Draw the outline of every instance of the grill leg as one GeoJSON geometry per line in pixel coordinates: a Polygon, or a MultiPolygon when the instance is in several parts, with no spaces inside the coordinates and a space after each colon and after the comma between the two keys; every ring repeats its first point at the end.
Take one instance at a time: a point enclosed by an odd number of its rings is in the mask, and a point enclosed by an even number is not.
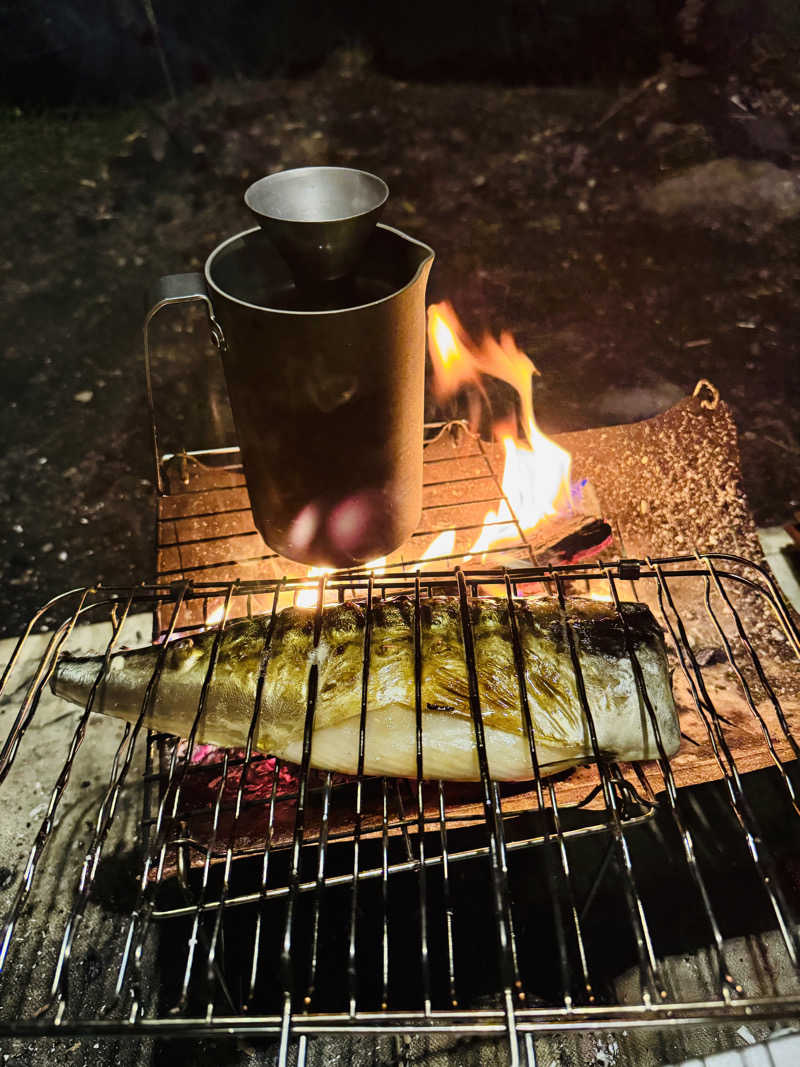
{"type": "Polygon", "coordinates": [[[537,1067],[537,1059],[534,1039],[532,1034],[528,1033],[525,1036],[525,1040],[524,1044],[526,1060],[526,1067],[537,1067]]]}

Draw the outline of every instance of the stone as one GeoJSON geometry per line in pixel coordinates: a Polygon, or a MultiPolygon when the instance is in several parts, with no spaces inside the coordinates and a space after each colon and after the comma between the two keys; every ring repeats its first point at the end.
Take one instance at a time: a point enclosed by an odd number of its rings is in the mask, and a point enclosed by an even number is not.
{"type": "Polygon", "coordinates": [[[621,422],[625,423],[634,422],[652,417],[665,411],[682,398],[685,390],[675,383],[659,379],[642,385],[628,388],[613,386],[603,392],[598,399],[598,408],[611,423],[621,422]]]}
{"type": "Polygon", "coordinates": [[[665,121],[657,121],[651,127],[646,140],[647,144],[654,144],[674,135],[680,129],[677,125],[673,123],[665,121]]]}
{"type": "Polygon", "coordinates": [[[744,222],[749,228],[762,232],[800,215],[800,172],[783,169],[770,162],[724,158],[690,167],[672,177],[663,180],[640,193],[640,200],[643,208],[664,219],[687,218],[714,229],[727,222],[744,222]]]}

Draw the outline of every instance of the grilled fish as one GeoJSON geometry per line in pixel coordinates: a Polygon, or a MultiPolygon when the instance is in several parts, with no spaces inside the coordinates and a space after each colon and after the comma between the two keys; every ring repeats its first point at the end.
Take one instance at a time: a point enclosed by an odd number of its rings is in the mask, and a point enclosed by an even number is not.
{"type": "MultiPolygon", "coordinates": [[[[259,673],[267,656],[254,748],[292,762],[301,762],[311,663],[318,664],[318,685],[312,737],[311,766],[353,774],[358,766],[365,636],[366,603],[353,601],[324,607],[317,650],[313,640],[316,608],[289,607],[276,615],[269,644],[270,616],[233,621],[224,630],[195,740],[227,747],[244,746],[254,711],[259,673]]],[[[656,758],[659,754],[648,710],[637,689],[622,623],[611,604],[571,597],[564,612],[555,597],[514,601],[537,759],[543,775],[591,760],[595,753],[573,670],[567,629],[578,652],[600,755],[623,761],[656,758]]],[[[420,601],[421,694],[424,777],[474,781],[480,776],[458,597],[438,596],[420,601]]],[[[415,601],[404,596],[373,602],[364,756],[366,774],[413,777],[417,774],[414,627],[415,601]]],[[[530,741],[522,712],[507,599],[473,598],[469,602],[482,721],[490,774],[499,781],[533,778],[530,741]]],[[[196,717],[216,631],[210,630],[171,641],[142,722],[153,729],[186,737],[196,717]]],[[[664,750],[671,757],[679,747],[679,727],[673,702],[662,633],[646,605],[622,604],[630,641],[642,671],[664,750]]],[[[135,723],[157,662],[160,646],[114,652],[95,695],[94,709],[135,723]]],[[[75,657],[61,656],[50,681],[56,695],[83,705],[103,665],[103,656],[75,657]]]]}

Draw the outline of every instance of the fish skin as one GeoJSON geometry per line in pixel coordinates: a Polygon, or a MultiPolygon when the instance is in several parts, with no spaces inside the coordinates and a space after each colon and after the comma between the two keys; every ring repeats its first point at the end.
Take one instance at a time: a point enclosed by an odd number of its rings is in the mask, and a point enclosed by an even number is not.
{"type": "MultiPolygon", "coordinates": [[[[366,603],[352,600],[323,608],[318,648],[314,649],[315,608],[289,607],[276,615],[229,622],[223,633],[195,740],[230,747],[243,745],[250,729],[260,670],[266,666],[254,745],[258,750],[299,762],[306,715],[310,663],[319,665],[311,765],[352,773],[356,768],[361,700],[366,603]]],[[[584,598],[569,598],[564,612],[555,597],[514,601],[538,760],[544,774],[593,759],[593,746],[574,677],[567,629],[572,629],[601,755],[620,760],[656,758],[659,754],[648,713],[639,697],[628,656],[625,632],[613,605],[584,598]]],[[[424,776],[471,780],[479,777],[458,597],[440,596],[420,600],[424,776]]],[[[365,772],[416,776],[416,718],[414,694],[414,600],[406,596],[373,601],[365,772]]],[[[468,604],[472,627],[481,710],[493,776],[514,779],[532,778],[529,744],[521,709],[506,598],[470,598],[468,604]]],[[[186,737],[192,728],[217,631],[213,629],[172,641],[166,648],[162,674],[142,722],[150,728],[186,737]]],[[[672,756],[679,746],[679,729],[671,693],[662,632],[645,604],[622,604],[629,639],[641,666],[667,756],[672,756]]],[[[112,653],[107,674],[98,686],[93,709],[136,722],[161,646],[112,653]]],[[[84,705],[104,658],[63,656],[58,661],[50,683],[56,695],[84,705]]]]}

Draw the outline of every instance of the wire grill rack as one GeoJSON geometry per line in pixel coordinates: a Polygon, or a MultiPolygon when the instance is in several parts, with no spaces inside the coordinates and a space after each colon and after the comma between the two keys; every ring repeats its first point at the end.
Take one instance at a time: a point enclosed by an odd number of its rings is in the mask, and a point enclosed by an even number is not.
{"type": "Polygon", "coordinates": [[[449,570],[320,576],[314,640],[319,638],[324,595],[366,599],[359,761],[363,765],[373,599],[403,593],[415,600],[444,591],[458,597],[480,781],[466,803],[457,783],[423,781],[420,624],[415,629],[417,779],[408,781],[339,776],[310,769],[310,753],[317,692],[317,665],[310,666],[302,764],[293,768],[254,751],[255,711],[242,750],[203,750],[194,739],[222,634],[237,605],[271,602],[271,618],[300,581],[201,583],[77,590],[50,603],[62,619],[24,686],[17,671],[40,615],[33,620],[3,672],[0,695],[12,696],[16,710],[0,756],[0,800],[14,784],[14,766],[47,702],[46,686],[58,657],[88,619],[111,618],[107,666],[130,614],[143,608],[168,614],[165,639],[186,631],[183,612],[194,604],[224,603],[192,733],[185,742],[147,732],[143,723],[165,659],[160,655],[137,721],[122,728],[71,888],[62,887],[63,917],[50,917],[55,949],[38,1004],[13,1013],[11,992],[30,979],[15,966],[43,872],[65,860],[48,845],[76,786],[73,768],[82,747],[116,722],[92,714],[96,683],[74,726],[41,818],[32,824],[28,861],[13,885],[0,936],[0,1034],[275,1034],[279,1063],[304,1062],[309,1037],[326,1033],[457,1032],[505,1037],[510,1063],[535,1062],[535,1037],[551,1031],[674,1026],[713,1020],[786,1018],[800,1011],[799,897],[790,857],[797,854],[797,701],[788,679],[796,675],[800,633],[766,570],[733,555],[699,555],[517,570],[449,570]],[[642,707],[652,722],[662,758],[649,764],[620,767],[599,753],[575,635],[567,628],[570,660],[594,749],[592,765],[562,780],[540,776],[513,601],[533,585],[546,585],[562,602],[575,588],[602,587],[615,607],[642,707]],[[536,779],[525,785],[493,782],[488,770],[468,599],[486,593],[507,597],[520,701],[536,779]],[[663,750],[654,712],[620,602],[633,594],[653,604],[688,699],[680,717],[686,743],[671,765],[663,750]],[[138,796],[136,766],[143,753],[146,784],[138,841],[131,846],[130,896],[115,918],[118,937],[106,946],[98,996],[84,998],[79,978],[93,912],[107,908],[101,879],[116,818],[138,796]],[[741,975],[729,945],[740,930],[731,909],[731,871],[720,866],[723,841],[751,924],[775,931],[781,955],[780,977],[764,983],[741,975]],[[707,953],[706,987],[687,996],[671,987],[667,963],[679,928],[707,953]],[[698,646],[694,615],[681,606],[688,586],[717,636],[726,662],[713,665],[698,646]],[[681,787],[703,744],[714,764],[703,800],[681,787]],[[779,638],[768,650],[750,622],[756,602],[779,638]],[[637,994],[622,996],[614,977],[632,968],[637,994]],[[746,722],[730,717],[734,697],[746,722]]]}
{"type": "MultiPolygon", "coordinates": [[[[254,524],[238,446],[162,454],[154,467],[157,489],[156,512],[157,579],[165,582],[187,577],[197,581],[299,577],[307,573],[307,568],[279,556],[265,544],[254,524]]],[[[423,511],[417,531],[387,560],[390,567],[411,570],[426,562],[425,552],[443,531],[453,530],[453,546],[436,553],[436,559],[449,566],[459,565],[483,528],[508,533],[499,544],[480,553],[483,559],[503,562],[514,557],[534,566],[563,560],[538,554],[529,532],[524,531],[502,487],[503,453],[499,446],[482,441],[462,422],[426,423],[423,480],[423,511]]],[[[572,544],[576,555],[583,542],[588,550],[607,547],[613,531],[609,523],[594,518],[572,544]]],[[[569,519],[558,526],[561,536],[580,528],[581,509],[596,504],[591,486],[585,481],[573,487],[574,509],[569,519]]],[[[619,531],[615,531],[617,546],[622,546],[619,531]]]]}

